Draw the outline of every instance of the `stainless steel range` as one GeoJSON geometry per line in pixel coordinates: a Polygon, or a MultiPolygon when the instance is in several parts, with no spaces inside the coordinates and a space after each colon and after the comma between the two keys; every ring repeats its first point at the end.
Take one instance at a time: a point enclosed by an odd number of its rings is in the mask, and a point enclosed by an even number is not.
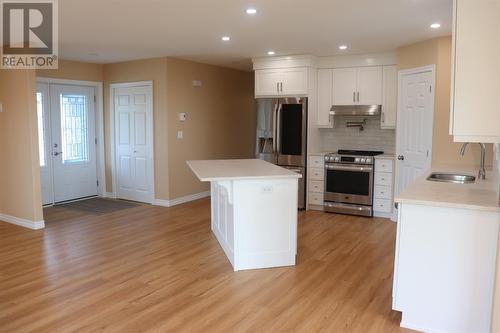
{"type": "Polygon", "coordinates": [[[379,151],[340,150],[336,153],[325,155],[325,176],[324,211],[330,212],[366,216],[370,217],[373,216],[373,189],[374,167],[374,156],[384,153],[379,151]]]}

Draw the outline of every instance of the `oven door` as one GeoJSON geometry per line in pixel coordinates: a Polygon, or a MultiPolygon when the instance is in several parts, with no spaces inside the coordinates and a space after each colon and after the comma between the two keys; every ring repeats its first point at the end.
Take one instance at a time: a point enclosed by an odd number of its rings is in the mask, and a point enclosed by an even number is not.
{"type": "Polygon", "coordinates": [[[373,181],[373,166],[364,166],[345,164],[339,164],[325,163],[325,201],[331,201],[345,203],[364,205],[372,205],[373,181]]]}

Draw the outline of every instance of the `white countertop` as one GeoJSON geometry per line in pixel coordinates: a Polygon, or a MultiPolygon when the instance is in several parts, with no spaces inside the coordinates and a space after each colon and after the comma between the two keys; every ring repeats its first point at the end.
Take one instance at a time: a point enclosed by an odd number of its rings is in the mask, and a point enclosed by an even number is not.
{"type": "Polygon", "coordinates": [[[408,186],[406,190],[395,198],[395,202],[447,207],[469,209],[500,212],[499,194],[500,188],[500,176],[492,171],[487,169],[486,180],[477,179],[477,170],[457,167],[433,167],[431,171],[427,172],[424,176],[417,179],[416,182],[408,186]],[[430,181],[426,180],[431,172],[460,173],[476,176],[476,182],[472,184],[456,184],[430,181]]]}
{"type": "Polygon", "coordinates": [[[301,175],[292,171],[286,169],[265,161],[257,159],[231,159],[227,160],[195,160],[187,161],[188,165],[198,178],[203,181],[235,180],[240,179],[258,179],[281,178],[301,178],[301,175]]]}

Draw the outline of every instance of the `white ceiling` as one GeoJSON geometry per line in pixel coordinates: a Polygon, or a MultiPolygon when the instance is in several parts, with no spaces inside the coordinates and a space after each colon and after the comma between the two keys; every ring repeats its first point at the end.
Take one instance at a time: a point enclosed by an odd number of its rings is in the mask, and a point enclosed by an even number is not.
{"type": "Polygon", "coordinates": [[[275,50],[277,55],[302,54],[326,55],[372,53],[393,50],[399,46],[451,33],[452,9],[452,0],[60,0],[59,4],[60,58],[100,63],[105,63],[161,56],[175,56],[202,62],[243,69],[251,69],[250,57],[265,56],[268,50],[275,50]],[[249,7],[255,7],[259,12],[254,16],[249,16],[243,11],[249,7]],[[430,29],[429,25],[434,22],[442,23],[439,30],[430,29]],[[339,44],[349,45],[348,51],[338,51],[339,44]],[[223,35],[231,36],[231,42],[220,41],[223,35]]]}

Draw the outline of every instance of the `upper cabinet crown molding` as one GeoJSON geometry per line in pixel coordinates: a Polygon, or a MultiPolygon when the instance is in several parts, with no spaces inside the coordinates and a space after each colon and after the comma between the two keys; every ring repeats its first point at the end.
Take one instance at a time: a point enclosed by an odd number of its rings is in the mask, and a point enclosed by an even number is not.
{"type": "Polygon", "coordinates": [[[317,57],[310,55],[297,55],[295,56],[286,56],[264,57],[252,58],[253,66],[253,70],[272,69],[288,68],[303,67],[310,67],[317,68],[317,57]]]}
{"type": "Polygon", "coordinates": [[[500,142],[500,42],[500,0],[454,0],[452,61],[453,65],[452,76],[450,123],[450,132],[456,142],[485,142],[496,143],[500,142]]]}
{"type": "Polygon", "coordinates": [[[379,53],[356,55],[345,55],[329,56],[317,57],[317,68],[339,68],[352,67],[375,66],[380,66],[397,65],[397,54],[394,50],[393,52],[379,53]]]}

